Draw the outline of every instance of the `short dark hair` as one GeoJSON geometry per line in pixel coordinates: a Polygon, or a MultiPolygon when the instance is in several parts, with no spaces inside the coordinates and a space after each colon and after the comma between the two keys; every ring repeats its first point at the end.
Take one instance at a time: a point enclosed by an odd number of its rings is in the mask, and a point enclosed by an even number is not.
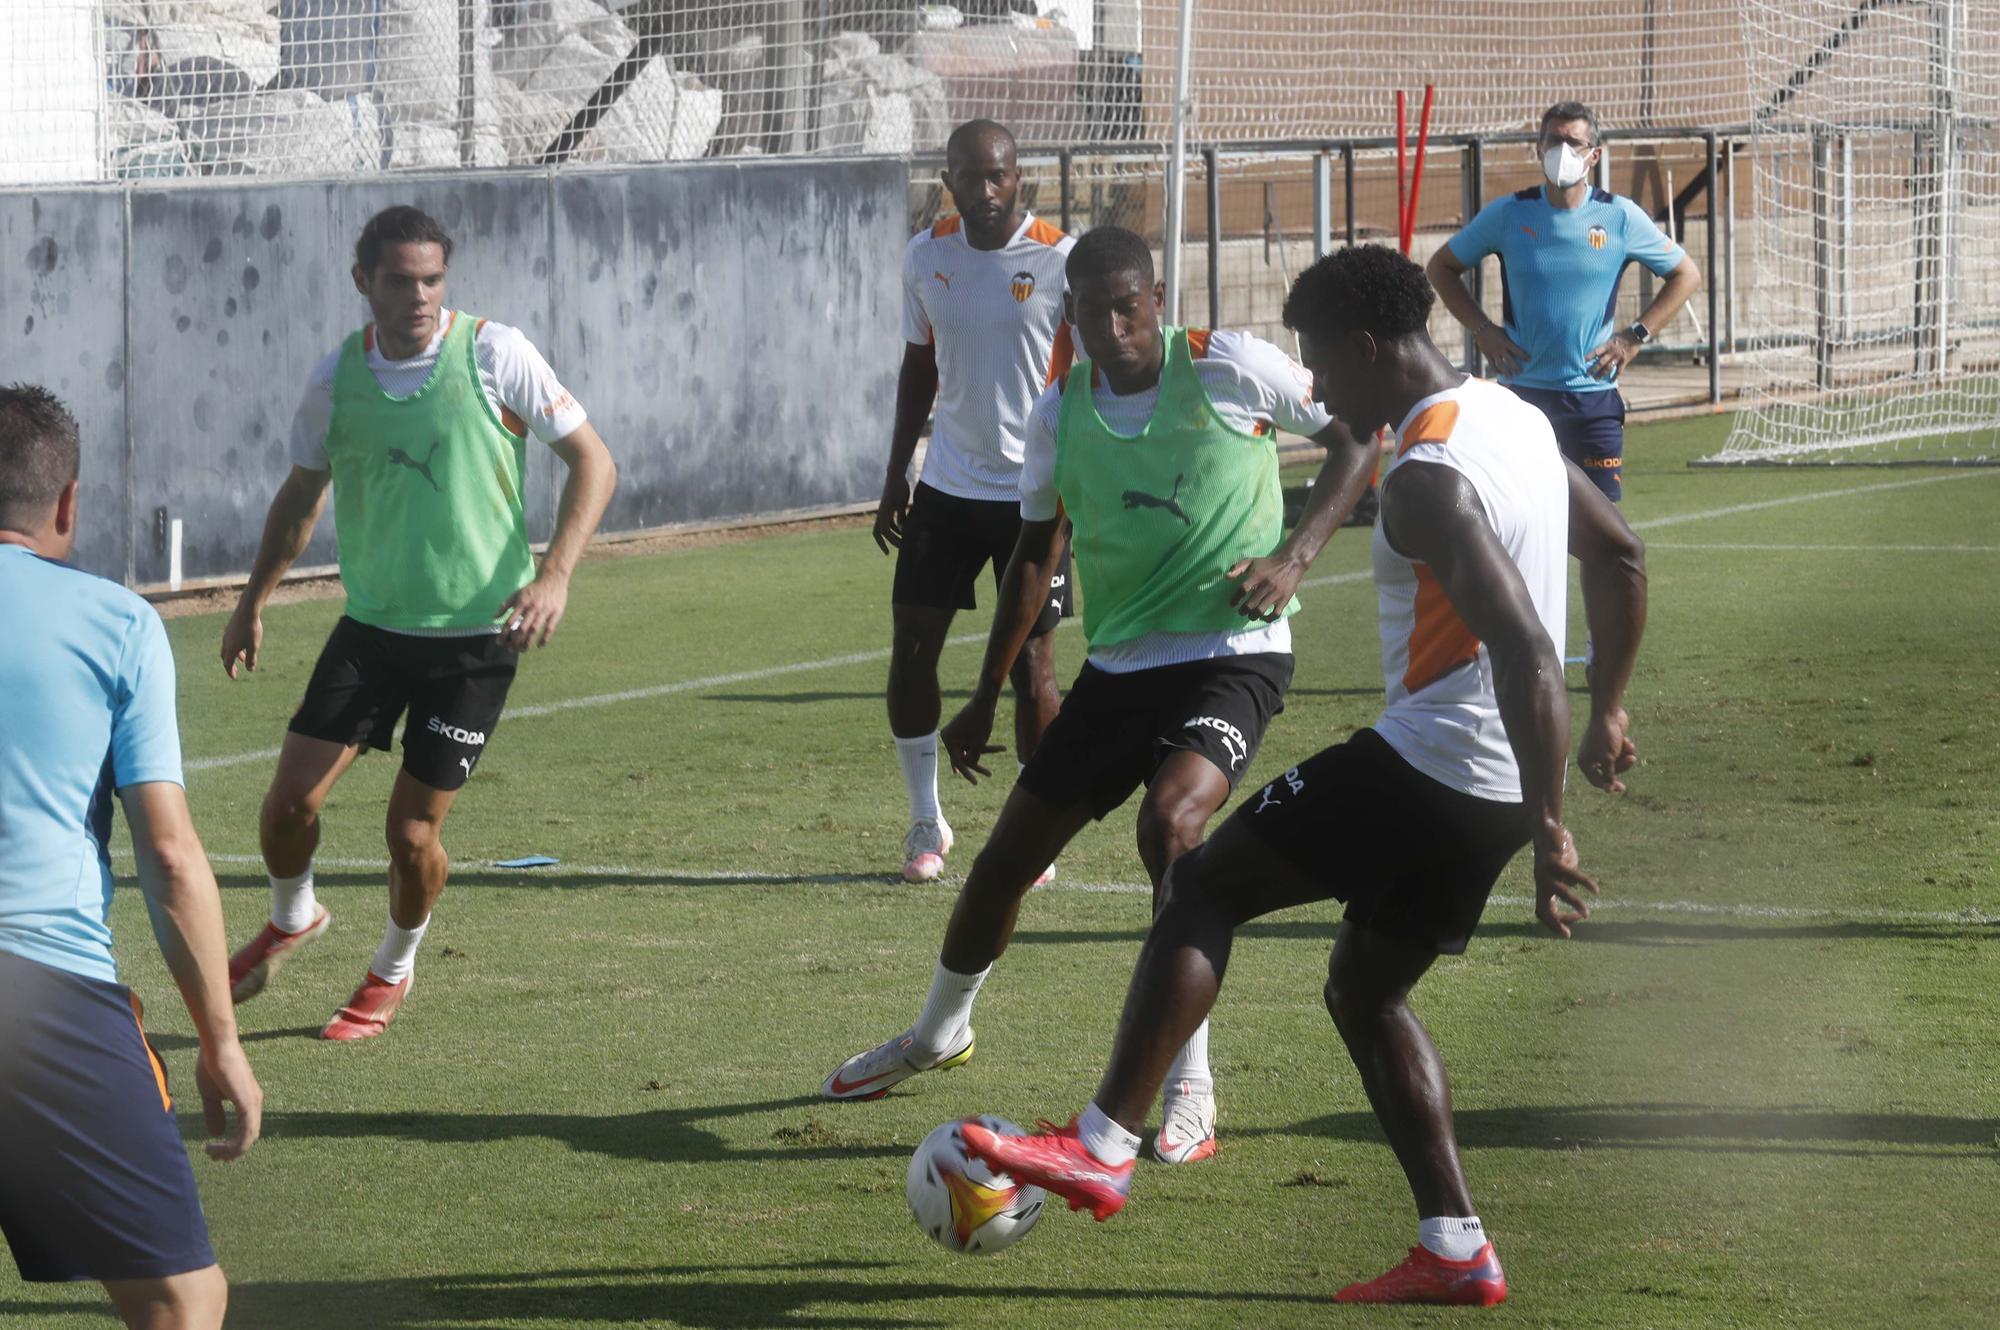
{"type": "Polygon", "coordinates": [[[453,242],[441,224],[418,208],[408,205],[395,205],[378,212],[365,225],[355,246],[355,260],[365,273],[372,274],[379,263],[385,246],[398,243],[435,243],[441,247],[445,263],[449,264],[453,250],[453,242]]]}
{"type": "Polygon", "coordinates": [[[1121,227],[1106,225],[1093,228],[1078,240],[1066,260],[1066,275],[1072,288],[1084,280],[1100,278],[1119,273],[1136,272],[1148,286],[1153,282],[1155,274],[1151,250],[1143,238],[1134,232],[1121,227]]]}
{"type": "Polygon", "coordinates": [[[40,529],[64,488],[79,477],[80,464],[79,426],[59,398],[41,386],[23,383],[0,388],[0,528],[24,532],[40,529]]]}
{"type": "Polygon", "coordinates": [[[1594,112],[1586,105],[1577,101],[1563,101],[1552,106],[1542,115],[1538,130],[1538,138],[1547,131],[1551,124],[1582,120],[1590,125],[1590,145],[1595,148],[1599,142],[1599,126],[1594,112]]]}
{"type": "Polygon", "coordinates": [[[1010,155],[1014,153],[1017,147],[1014,135],[1006,126],[992,119],[976,118],[957,126],[948,137],[946,145],[947,170],[953,157],[972,150],[977,143],[989,139],[997,139],[1005,143],[1010,155]]]}
{"type": "Polygon", "coordinates": [[[1382,340],[1391,340],[1426,331],[1435,296],[1422,267],[1386,245],[1364,243],[1337,249],[1312,264],[1297,278],[1283,306],[1282,321],[1287,328],[1327,342],[1348,331],[1363,330],[1382,340]]]}

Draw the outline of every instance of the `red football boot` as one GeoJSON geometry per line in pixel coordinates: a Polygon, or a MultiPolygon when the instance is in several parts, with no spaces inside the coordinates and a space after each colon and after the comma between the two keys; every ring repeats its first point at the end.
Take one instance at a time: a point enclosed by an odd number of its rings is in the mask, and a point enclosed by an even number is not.
{"type": "Polygon", "coordinates": [[[360,985],[322,1031],[322,1037],[331,1040],[357,1040],[379,1036],[385,1032],[413,984],[413,974],[394,985],[368,971],[360,985]]]}
{"type": "Polygon", "coordinates": [[[312,922],[298,933],[286,933],[267,921],[259,933],[230,958],[229,973],[233,1003],[240,1004],[259,994],[291,952],[323,935],[330,925],[331,916],[324,906],[319,906],[312,922]]]}
{"type": "Polygon", "coordinates": [[[1445,1259],[1420,1246],[1411,1248],[1407,1260],[1371,1281],[1348,1285],[1333,1296],[1336,1303],[1407,1303],[1494,1306],[1506,1300],[1505,1276],[1490,1241],[1471,1258],[1463,1261],[1445,1259]]]}
{"type": "Polygon", "coordinates": [[[995,1134],[974,1118],[963,1121],[959,1129],[968,1152],[1022,1184],[1038,1186],[1064,1198],[1073,1211],[1088,1207],[1099,1223],[1118,1213],[1125,1205],[1134,1169],[1131,1161],[1115,1167],[1099,1161],[1081,1144],[1075,1121],[1061,1128],[1043,1120],[1038,1134],[1018,1136],[995,1134]]]}

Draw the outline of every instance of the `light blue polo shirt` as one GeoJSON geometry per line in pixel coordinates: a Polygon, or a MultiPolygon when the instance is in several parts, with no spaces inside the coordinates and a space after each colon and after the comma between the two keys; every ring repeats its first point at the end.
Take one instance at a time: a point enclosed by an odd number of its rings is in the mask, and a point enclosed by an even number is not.
{"type": "Polygon", "coordinates": [[[1492,202],[1447,243],[1454,257],[1470,268],[1490,254],[1500,257],[1505,333],[1531,356],[1521,373],[1500,379],[1507,385],[1570,392],[1610,391],[1615,383],[1589,375],[1588,358],[1613,332],[1618,286],[1627,265],[1637,261],[1664,278],[1687,257],[1634,201],[1593,187],[1583,205],[1573,209],[1554,208],[1539,185],[1492,202]]]}
{"type": "Polygon", "coordinates": [[[125,588],[13,544],[0,544],[0,950],[91,979],[117,982],[107,915],[114,885],[109,858],[114,791],[155,780],[182,784],[173,659],[163,625],[151,606],[125,588]]]}

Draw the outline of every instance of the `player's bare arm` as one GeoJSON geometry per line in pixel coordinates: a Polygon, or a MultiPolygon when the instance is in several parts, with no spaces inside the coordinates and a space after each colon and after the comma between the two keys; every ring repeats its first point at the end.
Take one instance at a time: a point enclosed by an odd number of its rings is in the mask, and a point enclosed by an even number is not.
{"type": "Polygon", "coordinates": [[[1578,748],[1578,765],[1590,783],[1611,793],[1623,793],[1625,786],[1617,777],[1636,763],[1636,749],[1629,735],[1629,719],[1622,705],[1645,626],[1648,582],[1643,543],[1618,510],[1574,463],[1566,463],[1569,486],[1569,549],[1579,561],[1586,618],[1596,650],[1591,676],[1591,714],[1578,748]]]}
{"type": "Polygon", "coordinates": [[[903,526],[911,499],[910,470],[920,435],[930,415],[938,391],[939,377],[935,349],[931,344],[906,343],[898,378],[896,407],[889,460],[873,530],[874,539],[885,556],[901,545],[903,526]]]}
{"type": "Polygon", "coordinates": [[[1049,582],[1068,544],[1061,508],[1047,521],[1023,521],[1017,542],[1001,581],[998,602],[981,671],[971,699],[940,730],[940,742],[955,772],[970,782],[991,774],[980,759],[1003,748],[988,744],[998,700],[1047,600],[1049,582]]]}
{"type": "Polygon", "coordinates": [[[321,513],[331,476],[330,470],[317,470],[295,465],[280,486],[270,506],[255,562],[237,605],[225,627],[220,653],[222,664],[231,679],[236,679],[239,661],[246,670],[255,670],[262,637],[261,611],[291,565],[304,550],[321,513]]]}
{"type": "Polygon", "coordinates": [[[132,834],[138,876],[162,955],[180,991],[201,1043],[197,1078],[210,1140],[205,1147],[210,1157],[225,1162],[241,1157],[260,1135],[262,1092],[239,1042],[228,976],[228,961],[218,888],[204,850],[191,820],[183,786],[160,780],[128,786],[118,791],[132,834]],[[224,1104],[233,1104],[238,1112],[234,1131],[230,1131],[224,1104]]]}
{"type": "Polygon", "coordinates": [[[1463,274],[1472,268],[1458,259],[1447,244],[1438,248],[1426,265],[1426,274],[1441,301],[1458,322],[1473,333],[1482,355],[1504,375],[1518,374],[1530,358],[1528,352],[1510,340],[1502,327],[1487,317],[1463,281],[1463,274]]]}
{"type": "Polygon", "coordinates": [[[1247,618],[1274,621],[1290,601],[1302,579],[1334,533],[1345,522],[1369,484],[1375,459],[1374,444],[1357,442],[1342,423],[1335,419],[1311,439],[1327,453],[1310,491],[1310,497],[1301,519],[1277,550],[1264,558],[1240,560],[1226,574],[1239,582],[1229,599],[1247,618]]]}
{"type": "Polygon", "coordinates": [[[1532,816],[1537,917],[1554,933],[1567,939],[1571,925],[1589,916],[1581,891],[1597,894],[1598,886],[1578,869],[1575,847],[1562,819],[1569,722],[1561,658],[1542,626],[1520,572],[1490,528],[1476,491],[1460,472],[1442,465],[1412,462],[1401,467],[1383,488],[1383,533],[1394,549],[1429,566],[1457,615],[1486,648],[1492,664],[1496,697],[1508,738],[1520,768],[1523,797],[1532,816]]]}
{"type": "Polygon", "coordinates": [[[547,643],[564,615],[571,574],[600,521],[616,487],[616,466],[610,452],[592,425],[587,422],[548,445],[567,466],[568,473],[560,499],[555,530],[535,579],[508,598],[497,613],[507,616],[500,639],[507,646],[520,652],[547,643]]]}
{"type": "MultiPolygon", "coordinates": [[[[1654,335],[1666,327],[1701,285],[1701,273],[1691,258],[1683,257],[1679,264],[1667,277],[1660,291],[1641,314],[1637,322],[1654,335]]],[[[1589,366],[1592,377],[1602,379],[1616,376],[1638,354],[1642,344],[1627,328],[1616,331],[1590,354],[1589,366]]]]}

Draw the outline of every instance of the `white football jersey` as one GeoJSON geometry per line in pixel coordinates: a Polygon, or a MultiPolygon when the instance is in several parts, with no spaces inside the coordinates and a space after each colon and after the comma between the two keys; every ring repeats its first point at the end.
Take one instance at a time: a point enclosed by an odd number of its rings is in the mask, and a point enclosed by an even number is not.
{"type": "Polygon", "coordinates": [[[976,250],[964,238],[960,217],[947,217],[909,241],[905,255],[903,335],[908,343],[934,345],[940,380],[933,432],[922,467],[921,482],[956,497],[1012,503],[1017,499],[1025,428],[1030,407],[1045,386],[1068,370],[1074,351],[1064,309],[1064,262],[1075,241],[1030,213],[1004,247],[991,251],[976,250]]]}
{"type": "MultiPolygon", "coordinates": [[[[1387,704],[1373,728],[1413,767],[1449,787],[1483,799],[1518,803],[1522,796],[1519,770],[1500,715],[1489,653],[1457,614],[1430,568],[1393,550],[1378,522],[1372,548],[1387,704]]],[[[1396,454],[1381,476],[1385,493],[1399,468],[1414,461],[1449,466],[1471,482],[1497,537],[1523,578],[1539,620],[1560,655],[1566,631],[1568,478],[1552,429],[1543,413],[1496,383],[1470,378],[1456,388],[1419,400],[1396,431],[1396,454]]]]}

